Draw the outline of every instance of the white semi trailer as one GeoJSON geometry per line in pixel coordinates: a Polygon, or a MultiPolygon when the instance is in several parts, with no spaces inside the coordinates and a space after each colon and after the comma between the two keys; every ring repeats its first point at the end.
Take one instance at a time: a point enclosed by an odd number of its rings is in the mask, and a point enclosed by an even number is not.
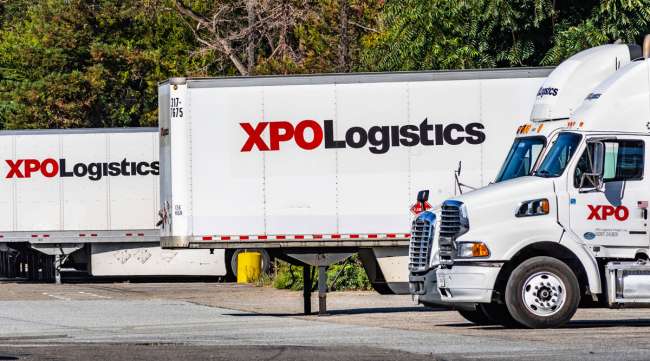
{"type": "Polygon", "coordinates": [[[222,276],[226,273],[223,249],[212,254],[207,250],[194,250],[188,253],[159,249],[159,232],[155,225],[158,220],[159,194],[158,128],[135,128],[126,129],[29,130],[0,132],[0,274],[8,276],[26,276],[33,279],[50,280],[59,279],[61,268],[85,271],[92,276],[222,276]]]}
{"type": "MultiPolygon", "coordinates": [[[[595,86],[622,67],[641,56],[641,47],[635,44],[611,44],[592,48],[579,52],[563,62],[550,73],[538,90],[530,95],[534,102],[529,121],[513,126],[515,138],[502,166],[493,183],[497,183],[516,178],[529,175],[542,157],[550,142],[559,131],[566,128],[567,121],[595,86]]],[[[429,231],[430,237],[421,237],[421,233],[414,231],[410,248],[411,259],[409,263],[410,279],[410,291],[421,305],[441,305],[441,297],[437,287],[436,270],[440,265],[437,239],[439,224],[435,231],[429,231]]],[[[419,219],[417,229],[427,229],[424,224],[435,227],[434,223],[440,223],[440,206],[419,219]]],[[[486,320],[485,316],[481,310],[482,306],[477,309],[461,309],[459,313],[471,320],[486,320]]]]}
{"type": "MultiPolygon", "coordinates": [[[[260,248],[295,263],[321,267],[321,272],[330,264],[358,252],[374,287],[381,292],[408,293],[409,208],[417,190],[435,179],[430,197],[437,202],[455,193],[454,171],[462,160],[464,182],[477,186],[486,184],[498,171],[500,160],[493,154],[504,154],[510,142],[510,128],[528,118],[533,100],[528,94],[534,93],[551,70],[546,68],[470,71],[197,79],[175,78],[159,85],[159,124],[160,130],[162,247],[168,249],[207,249],[260,248]]],[[[319,278],[321,305],[324,311],[325,280],[319,278]]],[[[309,267],[305,267],[305,281],[309,282],[309,267]]],[[[304,310],[309,311],[308,291],[304,310]]]]}
{"type": "Polygon", "coordinates": [[[650,183],[644,169],[650,167],[648,152],[650,121],[650,38],[646,38],[643,49],[643,57],[621,68],[593,89],[555,137],[548,151],[531,176],[519,177],[443,202],[439,246],[441,268],[437,270],[437,286],[445,303],[449,305],[472,308],[477,304],[487,319],[504,324],[535,328],[559,326],[569,321],[579,306],[622,307],[647,307],[650,303],[650,239],[648,235],[648,208],[650,183]]]}

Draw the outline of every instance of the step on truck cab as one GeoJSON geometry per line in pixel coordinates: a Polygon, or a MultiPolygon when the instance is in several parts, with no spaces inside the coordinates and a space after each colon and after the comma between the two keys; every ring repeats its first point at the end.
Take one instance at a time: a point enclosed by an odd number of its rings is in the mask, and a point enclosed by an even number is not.
{"type": "Polygon", "coordinates": [[[554,139],[543,159],[531,175],[510,180],[445,201],[442,205],[439,248],[441,268],[437,272],[437,284],[444,303],[460,307],[476,304],[486,320],[503,324],[534,328],[557,327],[569,321],[579,306],[624,307],[646,306],[650,305],[650,239],[648,235],[648,203],[650,199],[650,181],[646,174],[650,163],[646,155],[650,144],[650,38],[646,37],[642,58],[623,67],[593,89],[554,139]]]}
{"type": "MultiPolygon", "coordinates": [[[[516,129],[515,138],[493,183],[498,183],[529,175],[543,155],[550,141],[562,130],[567,128],[569,117],[576,109],[595,86],[622,67],[641,56],[641,47],[635,44],[608,44],[581,51],[563,62],[550,73],[536,93],[529,121],[519,125],[516,129]]],[[[438,254],[438,238],[440,215],[440,206],[422,215],[420,219],[413,223],[409,267],[409,290],[417,299],[419,303],[426,305],[441,305],[441,300],[437,285],[435,270],[440,266],[438,254]],[[429,262],[422,262],[423,258],[429,262]],[[425,253],[425,257],[420,256],[425,253]]],[[[464,316],[471,317],[474,305],[470,309],[462,312],[464,316]]]]}

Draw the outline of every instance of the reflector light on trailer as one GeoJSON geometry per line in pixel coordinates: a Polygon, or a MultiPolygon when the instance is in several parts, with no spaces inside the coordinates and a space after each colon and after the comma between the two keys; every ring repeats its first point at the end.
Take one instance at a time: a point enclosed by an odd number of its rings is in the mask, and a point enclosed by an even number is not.
{"type": "Polygon", "coordinates": [[[143,235],[144,237],[144,233],[138,233],[138,236],[142,237],[143,235]]]}
{"type": "Polygon", "coordinates": [[[131,235],[132,237],[132,233],[126,233],[126,236],[130,237],[131,235]]]}
{"type": "Polygon", "coordinates": [[[205,241],[212,240],[212,236],[203,236],[202,239],[203,240],[205,241]]]}
{"type": "Polygon", "coordinates": [[[97,237],[97,234],[93,233],[94,234],[90,234],[91,237],[97,237]]]}

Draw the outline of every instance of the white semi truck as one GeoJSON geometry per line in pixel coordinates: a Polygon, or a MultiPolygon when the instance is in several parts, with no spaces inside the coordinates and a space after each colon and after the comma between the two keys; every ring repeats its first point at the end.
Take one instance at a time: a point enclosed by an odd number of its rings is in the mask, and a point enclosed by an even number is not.
{"type": "MultiPolygon", "coordinates": [[[[502,166],[493,183],[497,183],[511,179],[529,175],[548,148],[549,141],[561,130],[566,128],[568,119],[594,87],[623,66],[641,56],[641,47],[635,44],[610,44],[587,49],[576,54],[563,62],[551,72],[539,89],[529,95],[534,101],[529,121],[520,123],[513,127],[515,138],[502,166]]],[[[410,291],[421,305],[440,306],[441,298],[437,285],[436,270],[440,265],[438,254],[437,232],[429,231],[430,237],[421,238],[416,229],[423,229],[420,223],[414,230],[411,244],[409,270],[410,291]]],[[[423,216],[419,221],[432,224],[440,221],[440,206],[423,216]]],[[[485,319],[482,311],[473,309],[460,309],[461,314],[469,319],[485,319]]]]}
{"type": "MultiPolygon", "coordinates": [[[[409,207],[417,191],[434,179],[431,198],[439,202],[455,193],[454,170],[462,160],[464,182],[478,186],[486,184],[497,173],[500,163],[493,155],[506,153],[510,139],[510,128],[528,118],[534,100],[528,94],[535,92],[551,70],[547,68],[467,71],[193,79],[181,78],[172,79],[159,85],[159,124],[160,130],[162,247],[170,249],[231,249],[236,248],[265,249],[272,255],[299,264],[324,267],[358,252],[373,286],[380,292],[408,293],[409,207]]],[[[320,295],[324,301],[324,279],[319,279],[320,295]]],[[[305,311],[310,304],[306,293],[305,311]]],[[[309,282],[308,266],[304,279],[309,282]]]]}
{"type": "Polygon", "coordinates": [[[159,231],[155,225],[158,220],[159,194],[158,128],[132,128],[128,129],[92,129],[0,131],[0,275],[15,277],[22,276],[39,280],[60,280],[60,269],[84,271],[91,276],[224,276],[226,272],[223,249],[212,254],[207,250],[195,250],[184,252],[159,249],[159,231]]]}
{"type": "Polygon", "coordinates": [[[642,57],[622,67],[594,88],[566,122],[565,128],[554,136],[549,149],[531,175],[503,182],[445,201],[442,206],[439,236],[440,267],[436,272],[438,289],[445,304],[478,312],[485,317],[485,322],[497,322],[507,325],[538,328],[559,326],[569,321],[579,306],[622,307],[642,307],[650,305],[650,242],[647,217],[650,185],[645,170],[650,164],[646,155],[650,138],[650,38],[645,39],[642,57]]]}

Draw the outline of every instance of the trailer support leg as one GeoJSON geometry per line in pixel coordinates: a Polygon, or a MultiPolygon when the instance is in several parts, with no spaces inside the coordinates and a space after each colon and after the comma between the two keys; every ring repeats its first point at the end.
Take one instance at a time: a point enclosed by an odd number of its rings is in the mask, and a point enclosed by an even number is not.
{"type": "Polygon", "coordinates": [[[319,316],[327,315],[326,297],[327,295],[327,266],[320,265],[319,268],[318,282],[319,300],[319,316]]]}
{"type": "Polygon", "coordinates": [[[54,256],[55,258],[53,263],[54,273],[54,279],[56,284],[61,284],[61,275],[60,271],[61,267],[61,255],[56,255],[54,256]]]}
{"type": "Polygon", "coordinates": [[[311,314],[311,288],[312,284],[311,277],[311,266],[305,265],[303,268],[303,282],[304,280],[303,290],[304,314],[308,315],[311,314]]]}

